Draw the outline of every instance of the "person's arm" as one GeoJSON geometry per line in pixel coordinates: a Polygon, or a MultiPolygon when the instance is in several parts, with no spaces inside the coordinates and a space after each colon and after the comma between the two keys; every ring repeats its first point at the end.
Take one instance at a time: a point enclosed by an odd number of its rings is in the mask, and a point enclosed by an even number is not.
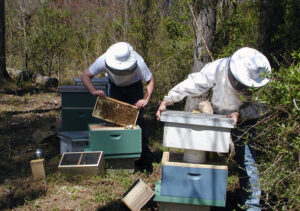
{"type": "Polygon", "coordinates": [[[171,105],[174,103],[182,100],[183,99],[187,96],[200,96],[205,93],[211,88],[213,87],[213,81],[209,79],[204,71],[199,71],[201,72],[194,73],[189,75],[187,79],[178,84],[173,88],[169,91],[167,96],[164,96],[164,98],[158,109],[156,114],[157,120],[160,120],[161,113],[166,110],[167,105],[171,105]]]}
{"type": "Polygon", "coordinates": [[[144,95],[144,98],[140,100],[134,105],[138,107],[139,108],[143,108],[148,104],[152,94],[154,90],[155,83],[154,81],[154,77],[152,76],[150,80],[147,82],[146,91],[144,95]]]}
{"type": "Polygon", "coordinates": [[[239,109],[239,116],[238,121],[241,122],[249,120],[253,120],[261,118],[267,111],[267,109],[265,105],[261,103],[255,102],[245,102],[239,109]]]}
{"type": "Polygon", "coordinates": [[[92,78],[94,78],[94,74],[93,76],[88,69],[86,70],[85,70],[81,77],[81,79],[84,85],[89,92],[93,95],[104,97],[106,96],[105,92],[102,90],[96,90],[96,89],[92,83],[92,78]]]}
{"type": "Polygon", "coordinates": [[[162,101],[156,113],[157,120],[160,121],[161,113],[166,110],[167,104],[167,102],[166,101],[162,101]]]}
{"type": "Polygon", "coordinates": [[[236,126],[237,122],[243,122],[249,120],[253,120],[261,118],[267,111],[266,106],[263,104],[256,102],[246,102],[238,109],[240,110],[227,115],[228,118],[233,118],[236,126]]]}

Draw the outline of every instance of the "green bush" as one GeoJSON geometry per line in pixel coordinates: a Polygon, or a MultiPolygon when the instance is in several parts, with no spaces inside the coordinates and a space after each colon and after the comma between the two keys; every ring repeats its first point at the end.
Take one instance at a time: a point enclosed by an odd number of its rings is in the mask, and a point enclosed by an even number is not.
{"type": "Polygon", "coordinates": [[[300,80],[300,62],[288,68],[281,68],[272,74],[272,78],[267,87],[263,88],[258,93],[260,100],[268,106],[269,112],[267,116],[261,120],[258,126],[258,135],[257,139],[260,143],[260,157],[259,165],[261,177],[262,187],[264,194],[263,199],[267,207],[276,210],[290,210],[299,208],[300,200],[300,156],[300,137],[299,133],[300,129],[299,123],[300,117],[300,92],[299,88],[300,80]]]}

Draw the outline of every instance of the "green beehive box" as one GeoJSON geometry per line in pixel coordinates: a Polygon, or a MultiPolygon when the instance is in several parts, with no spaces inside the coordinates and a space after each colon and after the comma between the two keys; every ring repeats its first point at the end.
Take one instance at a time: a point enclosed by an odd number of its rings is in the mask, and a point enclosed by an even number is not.
{"type": "Polygon", "coordinates": [[[127,129],[124,127],[116,126],[112,126],[108,124],[103,123],[101,124],[89,124],[89,139],[88,146],[84,148],[84,151],[103,151],[105,159],[110,158],[121,158],[140,157],[142,149],[141,142],[141,130],[139,126],[136,126],[131,129],[127,129]]]}
{"type": "MultiPolygon", "coordinates": [[[[75,108],[73,107],[79,108],[77,107],[86,108],[92,108],[93,110],[97,97],[89,93],[87,89],[82,85],[63,85],[65,86],[60,86],[59,90],[61,94],[62,108],[75,108]]],[[[98,90],[102,90],[106,93],[107,87],[107,86],[102,85],[100,86],[96,86],[94,87],[98,90]]]]}
{"type": "Polygon", "coordinates": [[[77,131],[88,130],[88,124],[93,123],[103,123],[106,121],[93,117],[92,115],[93,109],[87,108],[78,108],[68,109],[62,108],[61,115],[62,119],[62,123],[60,129],[59,127],[59,131],[77,131]]]}
{"type": "MultiPolygon", "coordinates": [[[[94,107],[97,97],[89,93],[85,87],[81,84],[82,85],[66,85],[59,88],[61,95],[62,108],[61,113],[61,126],[59,127],[59,131],[71,131],[84,130],[88,130],[88,123],[101,123],[105,122],[104,120],[95,118],[92,115],[94,107]]],[[[107,91],[107,87],[104,83],[101,85],[96,85],[95,88],[99,90],[107,91]]]]}

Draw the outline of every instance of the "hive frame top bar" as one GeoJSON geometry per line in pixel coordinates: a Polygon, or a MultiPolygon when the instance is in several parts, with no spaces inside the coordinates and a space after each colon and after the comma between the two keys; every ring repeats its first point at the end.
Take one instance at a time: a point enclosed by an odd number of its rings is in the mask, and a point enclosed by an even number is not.
{"type": "Polygon", "coordinates": [[[178,123],[185,124],[199,125],[206,126],[217,127],[230,128],[234,128],[234,120],[231,118],[227,118],[226,115],[208,114],[201,113],[195,114],[191,112],[181,111],[169,110],[167,110],[161,113],[161,121],[164,122],[178,123]]]}

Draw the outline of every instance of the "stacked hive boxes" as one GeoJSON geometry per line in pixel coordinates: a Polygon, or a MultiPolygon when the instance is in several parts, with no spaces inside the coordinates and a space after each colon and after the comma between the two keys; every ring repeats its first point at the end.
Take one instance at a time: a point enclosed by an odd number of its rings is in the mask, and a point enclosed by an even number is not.
{"type": "MultiPolygon", "coordinates": [[[[103,123],[103,120],[92,117],[93,110],[96,100],[96,96],[91,95],[88,91],[83,85],[79,78],[74,78],[74,85],[68,85],[60,86],[59,90],[61,94],[62,109],[61,114],[61,124],[58,130],[58,136],[60,139],[60,153],[62,154],[65,152],[82,152],[85,146],[88,142],[88,123],[103,123]]],[[[92,81],[96,89],[100,89],[107,92],[108,82],[106,78],[94,78],[92,81]]]]}
{"type": "Polygon", "coordinates": [[[99,97],[96,102],[92,116],[103,119],[111,123],[95,124],[89,124],[89,138],[88,145],[83,149],[86,151],[103,151],[105,160],[107,161],[107,168],[112,169],[124,169],[133,172],[135,164],[135,159],[141,156],[142,147],[141,144],[141,128],[135,125],[138,115],[138,108],[132,105],[107,97],[103,98],[99,97]]]}
{"type": "Polygon", "coordinates": [[[209,210],[211,206],[215,206],[224,207],[226,200],[227,177],[228,171],[227,166],[221,163],[213,163],[206,160],[206,152],[228,152],[229,147],[230,131],[234,126],[233,120],[222,115],[204,114],[194,114],[190,112],[172,111],[166,111],[162,113],[161,121],[165,122],[164,131],[164,138],[163,145],[166,147],[184,149],[184,154],[164,152],[162,162],[162,173],[161,182],[156,183],[154,200],[160,203],[160,210],[209,210]]]}

